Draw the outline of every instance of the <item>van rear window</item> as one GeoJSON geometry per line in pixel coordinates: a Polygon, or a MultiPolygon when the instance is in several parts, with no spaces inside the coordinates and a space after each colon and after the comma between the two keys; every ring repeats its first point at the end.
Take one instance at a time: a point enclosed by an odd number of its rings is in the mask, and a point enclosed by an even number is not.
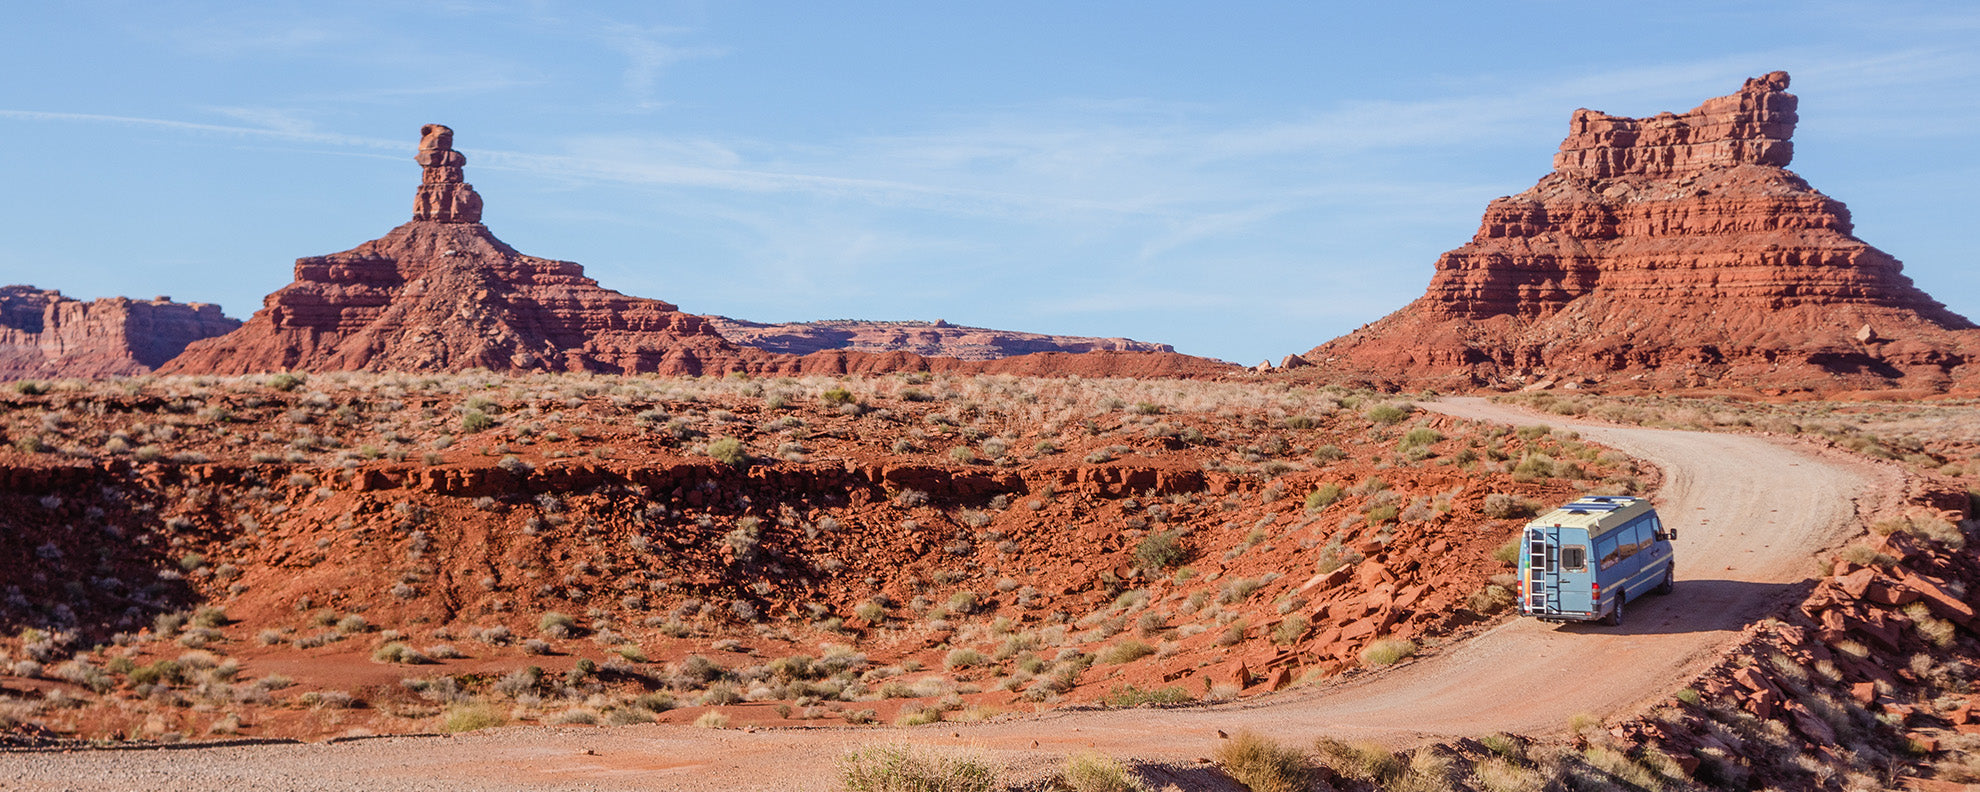
{"type": "Polygon", "coordinates": [[[1578,545],[1571,545],[1560,548],[1560,564],[1565,569],[1577,571],[1583,570],[1587,567],[1586,556],[1586,548],[1578,545]]]}

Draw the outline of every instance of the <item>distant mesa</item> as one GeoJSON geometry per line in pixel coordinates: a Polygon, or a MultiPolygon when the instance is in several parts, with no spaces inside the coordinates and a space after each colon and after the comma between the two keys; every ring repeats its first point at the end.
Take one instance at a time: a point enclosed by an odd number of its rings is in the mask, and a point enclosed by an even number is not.
{"type": "Polygon", "coordinates": [[[297,259],[294,281],[266,298],[262,309],[230,334],[193,343],[159,371],[178,374],[238,374],[281,371],[537,371],[695,375],[739,372],[767,374],[993,370],[1014,373],[1151,376],[1208,376],[1230,368],[1216,361],[1171,354],[1156,360],[1129,353],[1065,359],[1035,355],[996,364],[919,356],[896,349],[827,347],[810,355],[779,354],[730,342],[708,318],[682,312],[665,301],[628,296],[599,286],[577,263],[526,256],[499,240],[482,223],[482,199],[465,179],[466,156],[453,149],[453,130],[432,123],[423,127],[416,161],[423,167],[411,221],[346,252],[297,259]]]}
{"type": "Polygon", "coordinates": [[[1577,109],[1550,173],[1525,193],[1492,201],[1473,240],[1438,259],[1427,293],[1401,310],[1300,356],[1322,371],[1388,387],[1508,388],[1575,379],[1643,389],[1729,387],[1807,391],[1893,387],[1943,389],[1980,381],[1980,332],[1913,285],[1895,258],[1855,238],[1848,209],[1788,171],[1798,107],[1785,72],[1773,72],[1685,113],[1632,119],[1577,109]]]}
{"type": "Polygon", "coordinates": [[[64,296],[61,292],[20,285],[0,287],[0,380],[55,378],[96,378],[144,374],[172,359],[193,341],[226,334],[242,324],[223,315],[218,305],[199,303],[183,304],[162,296],[147,300],[113,297],[84,302],[64,296]]]}
{"type": "Polygon", "coordinates": [[[1098,351],[1174,353],[1173,346],[1130,339],[1050,335],[954,325],[945,321],[871,321],[844,319],[794,323],[768,324],[716,316],[707,317],[719,333],[733,343],[779,353],[802,355],[832,350],[878,353],[903,351],[926,357],[941,357],[981,361],[1045,352],[1085,353],[1098,351]]]}

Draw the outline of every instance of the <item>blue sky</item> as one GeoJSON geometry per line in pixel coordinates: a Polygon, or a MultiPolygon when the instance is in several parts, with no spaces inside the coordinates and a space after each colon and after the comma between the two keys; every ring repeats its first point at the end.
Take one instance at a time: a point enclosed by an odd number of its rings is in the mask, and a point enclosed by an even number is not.
{"type": "Polygon", "coordinates": [[[0,282],[26,282],[81,298],[121,295],[216,302],[243,318],[292,277],[292,259],[348,249],[408,219],[418,168],[410,161],[421,123],[452,125],[493,232],[528,254],[578,261],[608,289],[675,302],[687,311],[759,320],[922,319],[1048,333],[1134,337],[1244,364],[1305,350],[1394,310],[1422,292],[1438,254],[1469,240],[1489,199],[1522,191],[1546,173],[1575,107],[1639,116],[1687,109],[1768,70],[1788,69],[1802,103],[1794,170],[1853,210],[1858,236],[1902,259],[1911,278],[1958,312],[1980,319],[1980,275],[1971,228],[1980,208],[1980,6],[1918,3],[1078,3],[1009,1],[994,3],[160,2],[19,4],[0,33],[0,282]]]}

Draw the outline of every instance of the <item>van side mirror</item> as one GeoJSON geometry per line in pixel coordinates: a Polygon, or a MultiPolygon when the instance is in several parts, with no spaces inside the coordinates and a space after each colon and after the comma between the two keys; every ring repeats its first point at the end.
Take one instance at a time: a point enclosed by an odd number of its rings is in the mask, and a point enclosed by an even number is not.
{"type": "Polygon", "coordinates": [[[1675,529],[1667,529],[1667,530],[1656,532],[1655,537],[1661,541],[1674,541],[1678,538],[1675,529]]]}

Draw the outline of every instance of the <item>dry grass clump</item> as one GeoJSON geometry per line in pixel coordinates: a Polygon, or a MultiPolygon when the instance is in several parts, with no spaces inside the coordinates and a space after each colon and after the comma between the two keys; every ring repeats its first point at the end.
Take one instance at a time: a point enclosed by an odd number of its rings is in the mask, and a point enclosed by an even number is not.
{"type": "Polygon", "coordinates": [[[1066,767],[1062,774],[1063,784],[1073,792],[1147,792],[1148,787],[1119,761],[1092,751],[1086,751],[1068,757],[1066,767]]]}
{"type": "Polygon", "coordinates": [[[990,792],[997,788],[998,770],[986,761],[972,756],[957,756],[938,754],[901,745],[883,745],[851,751],[840,762],[840,779],[847,792],[990,792]]]}
{"type": "Polygon", "coordinates": [[[1214,758],[1225,773],[1254,792],[1305,792],[1311,783],[1312,767],[1306,755],[1298,749],[1283,746],[1269,738],[1244,730],[1219,743],[1214,758]]]}
{"type": "Polygon", "coordinates": [[[1360,656],[1362,664],[1370,668],[1379,668],[1389,666],[1414,655],[1418,649],[1413,641],[1398,639],[1381,639],[1373,642],[1363,649],[1360,656]]]}

